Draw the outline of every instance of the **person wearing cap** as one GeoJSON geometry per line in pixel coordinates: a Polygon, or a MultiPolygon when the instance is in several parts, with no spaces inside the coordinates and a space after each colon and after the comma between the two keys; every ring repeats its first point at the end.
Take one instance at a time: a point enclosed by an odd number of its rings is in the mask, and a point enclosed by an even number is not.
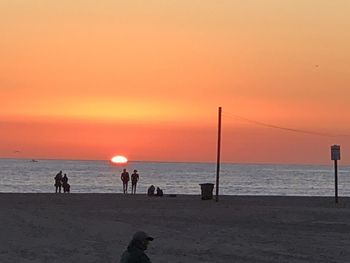
{"type": "Polygon", "coordinates": [[[154,238],[150,236],[146,233],[142,231],[140,231],[135,233],[126,250],[122,255],[121,258],[120,263],[151,263],[151,262],[149,258],[145,253],[146,248],[147,249],[149,242],[153,240],[154,238]]]}
{"type": "Polygon", "coordinates": [[[133,174],[131,175],[132,189],[132,194],[136,194],[136,186],[139,179],[139,173],[138,175],[137,170],[134,170],[133,174]]]}

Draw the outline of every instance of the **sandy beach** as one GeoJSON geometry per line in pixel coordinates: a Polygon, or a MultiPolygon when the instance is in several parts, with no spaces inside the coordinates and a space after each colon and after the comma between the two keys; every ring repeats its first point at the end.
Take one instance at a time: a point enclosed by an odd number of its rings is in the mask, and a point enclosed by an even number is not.
{"type": "Polygon", "coordinates": [[[151,198],[144,195],[94,194],[0,194],[0,206],[1,210],[0,223],[1,233],[0,262],[24,262],[118,262],[133,233],[138,230],[144,230],[156,238],[149,246],[147,253],[153,262],[311,262],[350,262],[350,198],[341,198],[339,204],[335,206],[333,197],[274,197],[222,196],[219,203],[210,200],[202,201],[199,196],[155,197],[151,198]]]}

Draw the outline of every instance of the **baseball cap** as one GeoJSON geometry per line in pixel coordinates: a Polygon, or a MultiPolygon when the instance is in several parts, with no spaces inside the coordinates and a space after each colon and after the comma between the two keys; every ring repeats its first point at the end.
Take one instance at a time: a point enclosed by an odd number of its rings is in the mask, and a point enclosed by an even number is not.
{"type": "Polygon", "coordinates": [[[153,241],[154,239],[154,238],[150,236],[146,233],[142,231],[140,231],[136,232],[133,236],[133,240],[137,240],[142,241],[146,240],[153,241]]]}

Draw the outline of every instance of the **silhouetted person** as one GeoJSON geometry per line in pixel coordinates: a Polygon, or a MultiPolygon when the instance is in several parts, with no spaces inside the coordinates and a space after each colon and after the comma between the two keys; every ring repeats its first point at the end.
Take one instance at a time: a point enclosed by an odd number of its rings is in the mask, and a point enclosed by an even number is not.
{"type": "Polygon", "coordinates": [[[128,183],[130,179],[129,174],[126,170],[127,169],[123,169],[123,171],[121,175],[121,179],[123,183],[123,193],[125,194],[127,193],[128,183]]]}
{"type": "Polygon", "coordinates": [[[64,193],[69,193],[70,191],[70,185],[68,183],[68,178],[66,174],[65,173],[62,179],[62,184],[64,193]]]}
{"type": "Polygon", "coordinates": [[[163,196],[163,190],[158,187],[157,186],[156,192],[156,196],[163,196]]]}
{"type": "Polygon", "coordinates": [[[155,189],[154,185],[152,185],[148,188],[147,195],[150,196],[154,196],[155,189]]]}
{"type": "Polygon", "coordinates": [[[65,193],[70,193],[70,185],[68,182],[64,188],[65,193]]]}
{"type": "Polygon", "coordinates": [[[126,250],[122,255],[121,258],[120,263],[151,263],[151,262],[149,258],[145,253],[145,249],[146,251],[150,240],[151,241],[155,239],[144,232],[140,231],[135,233],[126,250]]]}
{"type": "Polygon", "coordinates": [[[137,183],[139,179],[139,173],[138,175],[137,170],[134,170],[133,174],[131,175],[132,189],[132,194],[136,194],[136,189],[137,183]]]}
{"type": "Polygon", "coordinates": [[[68,178],[66,174],[64,174],[64,176],[62,178],[62,182],[63,184],[68,183],[68,178]]]}
{"type": "Polygon", "coordinates": [[[61,171],[57,174],[56,175],[54,179],[55,179],[55,185],[56,191],[55,190],[56,194],[59,190],[59,193],[61,193],[62,179],[62,171],[61,171]]]}

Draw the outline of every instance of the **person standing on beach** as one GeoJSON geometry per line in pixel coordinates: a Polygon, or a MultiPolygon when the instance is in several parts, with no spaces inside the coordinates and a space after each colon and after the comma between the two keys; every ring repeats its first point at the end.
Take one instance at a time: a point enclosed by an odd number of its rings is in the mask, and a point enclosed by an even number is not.
{"type": "Polygon", "coordinates": [[[127,169],[123,169],[123,171],[121,175],[121,179],[123,183],[123,193],[126,194],[127,194],[128,183],[130,179],[129,174],[126,170],[127,169]]]}
{"type": "Polygon", "coordinates": [[[142,231],[139,231],[134,234],[132,239],[128,246],[126,251],[122,254],[121,258],[120,263],[151,263],[150,259],[149,258],[145,253],[144,251],[147,250],[148,245],[150,240],[151,241],[155,239],[142,231]]]}
{"type": "Polygon", "coordinates": [[[54,179],[55,179],[55,185],[56,191],[55,190],[56,194],[59,190],[59,193],[61,193],[62,179],[62,171],[58,172],[60,173],[57,173],[54,179]]]}
{"type": "Polygon", "coordinates": [[[70,191],[69,189],[68,178],[66,174],[65,173],[62,179],[62,184],[64,193],[68,193],[70,191]]]}
{"type": "Polygon", "coordinates": [[[136,194],[136,189],[137,183],[139,179],[139,173],[138,175],[137,170],[134,170],[133,174],[131,175],[132,189],[132,194],[136,194]]]}

